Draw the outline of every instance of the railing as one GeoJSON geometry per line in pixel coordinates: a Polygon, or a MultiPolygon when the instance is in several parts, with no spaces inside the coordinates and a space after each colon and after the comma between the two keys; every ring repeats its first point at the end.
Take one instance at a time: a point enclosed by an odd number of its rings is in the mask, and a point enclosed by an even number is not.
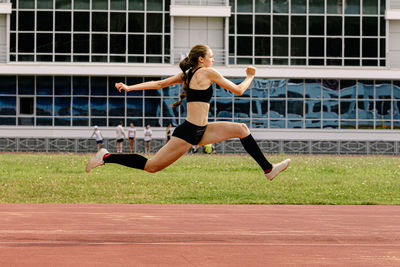
{"type": "Polygon", "coordinates": [[[398,0],[392,0],[389,2],[389,6],[388,8],[396,9],[400,9],[400,1],[398,0]]]}
{"type": "Polygon", "coordinates": [[[171,3],[171,5],[186,5],[205,6],[228,6],[229,2],[228,0],[172,0],[171,3]]]}
{"type": "MultiPolygon", "coordinates": [[[[214,65],[225,65],[225,59],[226,61],[225,54],[225,50],[223,49],[212,49],[214,57],[214,65]]],[[[174,49],[173,52],[173,63],[176,64],[180,62],[180,60],[181,60],[187,56],[189,52],[189,49],[174,49]]]]}

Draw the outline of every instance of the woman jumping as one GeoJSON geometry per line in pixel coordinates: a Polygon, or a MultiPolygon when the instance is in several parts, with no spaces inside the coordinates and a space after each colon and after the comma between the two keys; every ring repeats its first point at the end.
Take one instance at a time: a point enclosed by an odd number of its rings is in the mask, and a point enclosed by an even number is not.
{"type": "Polygon", "coordinates": [[[208,123],[209,103],[213,93],[212,82],[238,95],[242,95],[252,83],[256,71],[255,67],[247,67],[246,72],[247,76],[243,82],[237,85],[223,77],[219,72],[212,67],[214,60],[212,51],[207,45],[199,44],[191,48],[189,55],[178,64],[183,72],[163,80],[146,82],[130,86],[120,83],[114,84],[119,92],[126,91],[153,89],[159,89],[177,84],[183,84],[183,91],[180,95],[180,100],[174,103],[173,107],[179,106],[186,97],[187,104],[187,117],[185,122],[174,129],[171,140],[167,143],[150,159],[137,154],[119,154],[109,153],[106,149],[102,149],[87,163],[86,172],[98,166],[110,163],[115,163],[153,173],[160,171],[173,163],[182,156],[194,145],[201,146],[215,143],[234,138],[239,138],[244,148],[255,160],[263,170],[266,178],[271,180],[288,167],[290,158],[276,164],[271,164],[264,156],[246,125],[242,123],[224,122],[216,122],[208,123]]]}

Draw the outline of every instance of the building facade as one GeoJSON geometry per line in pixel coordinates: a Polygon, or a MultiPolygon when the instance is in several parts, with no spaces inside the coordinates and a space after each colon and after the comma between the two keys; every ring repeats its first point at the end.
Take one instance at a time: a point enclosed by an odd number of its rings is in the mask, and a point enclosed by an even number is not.
{"type": "MultiPolygon", "coordinates": [[[[87,151],[87,139],[95,125],[99,126],[111,144],[114,137],[114,127],[122,120],[126,126],[133,122],[139,131],[150,123],[156,138],[163,139],[165,127],[170,123],[177,127],[186,117],[185,103],[176,110],[169,105],[178,99],[180,86],[140,92],[119,93],[114,86],[115,82],[133,83],[164,78],[179,72],[177,65],[195,43],[208,43],[215,54],[215,67],[226,77],[237,83],[242,81],[247,64],[257,66],[257,76],[250,88],[241,96],[236,96],[215,85],[208,121],[229,121],[245,123],[263,144],[265,152],[316,153],[375,153],[400,154],[399,138],[400,134],[400,49],[400,4],[393,0],[116,0],[7,0],[0,3],[0,146],[5,150],[31,150],[54,151],[69,147],[66,151],[87,151]]],[[[226,152],[241,151],[234,141],[217,145],[218,150],[226,152]]],[[[161,141],[154,149],[162,145],[161,141]]]]}

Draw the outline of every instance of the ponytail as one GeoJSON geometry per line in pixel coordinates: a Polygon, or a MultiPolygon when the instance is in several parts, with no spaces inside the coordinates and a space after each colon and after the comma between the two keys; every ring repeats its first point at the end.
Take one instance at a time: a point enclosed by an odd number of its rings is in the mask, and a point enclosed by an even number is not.
{"type": "Polygon", "coordinates": [[[182,85],[183,92],[179,94],[180,99],[172,104],[171,103],[171,107],[178,107],[186,97],[187,95],[187,88],[189,88],[187,71],[197,66],[199,57],[205,57],[207,52],[210,48],[206,45],[202,44],[198,44],[191,48],[189,55],[180,61],[179,66],[183,73],[182,72],[183,87],[182,85]]]}

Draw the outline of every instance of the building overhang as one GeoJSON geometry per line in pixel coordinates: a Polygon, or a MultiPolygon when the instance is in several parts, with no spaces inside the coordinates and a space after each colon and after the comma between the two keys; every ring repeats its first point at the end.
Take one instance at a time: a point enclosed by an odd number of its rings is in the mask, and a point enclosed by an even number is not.
{"type": "Polygon", "coordinates": [[[231,7],[229,6],[202,6],[180,5],[171,5],[170,8],[170,16],[191,17],[230,17],[231,15],[231,7]]]}
{"type": "Polygon", "coordinates": [[[400,9],[387,9],[385,12],[385,19],[388,20],[400,20],[400,9]]]}
{"type": "MultiPolygon", "coordinates": [[[[126,64],[74,63],[67,64],[51,63],[5,63],[0,65],[0,75],[55,75],[94,76],[137,76],[160,77],[172,76],[182,71],[175,65],[149,64],[126,64]]],[[[256,78],[284,78],[299,79],[303,78],[310,79],[357,79],[400,80],[400,69],[392,68],[387,68],[365,67],[361,68],[347,67],[296,67],[256,66],[257,70],[256,74],[256,78]]],[[[214,66],[222,75],[228,77],[244,77],[246,66],[214,66]]]]}
{"type": "Polygon", "coordinates": [[[0,3],[0,14],[11,14],[12,12],[12,3],[0,3]]]}

